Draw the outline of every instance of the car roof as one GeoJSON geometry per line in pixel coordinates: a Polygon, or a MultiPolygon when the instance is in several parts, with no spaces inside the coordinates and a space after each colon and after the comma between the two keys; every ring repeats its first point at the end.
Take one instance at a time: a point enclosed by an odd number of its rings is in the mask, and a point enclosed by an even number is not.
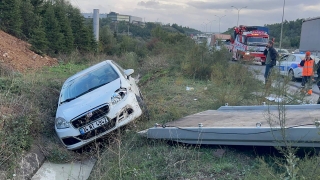
{"type": "MultiPolygon", "coordinates": [[[[287,49],[281,48],[282,51],[289,51],[287,49]]],[[[279,48],[274,48],[278,51],[281,49],[279,48]]]]}
{"type": "MultiPolygon", "coordinates": [[[[300,58],[301,60],[304,59],[305,55],[306,54],[292,54],[288,55],[288,56],[292,55],[300,58]]],[[[317,56],[311,55],[311,58],[315,60],[315,61],[319,61],[319,57],[317,56]]]]}
{"type": "Polygon", "coordinates": [[[83,75],[84,74],[85,74],[93,70],[103,66],[107,64],[111,64],[112,60],[105,60],[97,64],[91,66],[79,72],[78,72],[67,79],[65,82],[67,82],[83,75]]]}

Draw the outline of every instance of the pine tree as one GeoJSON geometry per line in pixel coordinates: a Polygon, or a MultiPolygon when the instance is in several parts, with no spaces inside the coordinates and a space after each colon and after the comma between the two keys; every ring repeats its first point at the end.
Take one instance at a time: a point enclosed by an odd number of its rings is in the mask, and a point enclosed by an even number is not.
{"type": "Polygon", "coordinates": [[[0,11],[0,16],[1,22],[0,20],[1,25],[1,29],[2,29],[7,32],[18,37],[20,36],[21,32],[21,24],[22,24],[20,16],[20,8],[19,10],[20,4],[20,0],[1,0],[0,3],[0,7],[1,13],[0,11]]]}
{"type": "Polygon", "coordinates": [[[27,38],[27,39],[31,37],[32,32],[36,25],[36,20],[34,12],[34,8],[30,1],[31,0],[23,0],[21,6],[20,10],[21,14],[22,24],[21,29],[23,36],[27,38]]]}
{"type": "Polygon", "coordinates": [[[51,54],[57,54],[63,51],[64,37],[62,33],[61,32],[61,27],[60,29],[59,23],[55,15],[54,8],[52,4],[48,3],[46,5],[45,12],[43,16],[43,25],[45,29],[46,35],[46,37],[49,43],[48,48],[49,46],[48,53],[51,54]]]}
{"type": "Polygon", "coordinates": [[[59,23],[60,29],[61,27],[61,32],[63,35],[63,39],[64,43],[62,46],[62,48],[63,52],[68,53],[70,53],[73,49],[73,45],[74,39],[71,27],[71,24],[68,18],[67,6],[66,2],[63,1],[65,0],[59,0],[61,1],[57,1],[55,5],[55,15],[59,23]]]}
{"type": "Polygon", "coordinates": [[[43,5],[44,1],[45,0],[30,0],[31,3],[35,9],[36,13],[37,12],[39,11],[41,6],[43,5]]]}
{"type": "Polygon", "coordinates": [[[32,32],[30,42],[32,46],[31,47],[32,50],[37,53],[41,55],[45,54],[45,52],[47,52],[49,43],[46,37],[45,28],[42,26],[41,17],[37,17],[36,19],[38,20],[38,25],[36,25],[32,32]]]}
{"type": "Polygon", "coordinates": [[[95,40],[92,28],[88,27],[84,25],[84,18],[81,14],[79,9],[74,8],[70,5],[69,4],[68,9],[69,17],[71,24],[72,31],[74,35],[74,47],[81,51],[92,51],[96,50],[97,45],[95,40]]]}

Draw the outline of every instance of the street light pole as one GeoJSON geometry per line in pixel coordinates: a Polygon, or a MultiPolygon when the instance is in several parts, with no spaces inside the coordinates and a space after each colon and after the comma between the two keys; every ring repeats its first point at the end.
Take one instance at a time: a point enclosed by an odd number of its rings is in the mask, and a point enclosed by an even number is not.
{"type": "Polygon", "coordinates": [[[206,28],[205,31],[206,31],[205,34],[207,31],[207,25],[208,23],[203,22],[203,25],[204,23],[206,28]]]}
{"type": "Polygon", "coordinates": [[[247,6],[245,6],[241,8],[240,9],[234,6],[230,6],[234,8],[238,11],[237,27],[238,27],[239,17],[240,10],[244,8],[247,8],[247,6]]]}
{"type": "Polygon", "coordinates": [[[219,35],[220,33],[220,24],[221,18],[227,16],[225,15],[221,16],[213,15],[219,18],[219,35]]]}
{"type": "Polygon", "coordinates": [[[281,28],[280,40],[279,45],[279,49],[281,50],[282,45],[282,41],[283,27],[284,11],[285,5],[285,0],[284,0],[283,5],[282,21],[281,28]]]}
{"type": "Polygon", "coordinates": [[[211,26],[212,26],[212,22],[216,20],[213,20],[211,21],[207,19],[208,20],[210,24],[210,33],[212,33],[211,26]]]}

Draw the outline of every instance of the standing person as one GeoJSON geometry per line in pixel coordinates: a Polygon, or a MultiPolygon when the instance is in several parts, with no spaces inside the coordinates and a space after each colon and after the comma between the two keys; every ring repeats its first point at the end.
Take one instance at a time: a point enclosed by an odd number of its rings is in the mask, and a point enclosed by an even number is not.
{"type": "MultiPolygon", "coordinates": [[[[318,61],[318,62],[315,67],[316,67],[318,78],[317,76],[317,81],[316,79],[318,89],[320,90],[320,61],[318,61]]],[[[320,104],[320,95],[317,102],[317,104],[320,104]]]]}
{"type": "MultiPolygon", "coordinates": [[[[317,84],[319,91],[320,89],[320,81],[318,81],[317,84]]],[[[317,102],[317,104],[320,104],[320,95],[317,102]]],[[[320,75],[319,73],[318,76],[320,75]]]]}
{"type": "Polygon", "coordinates": [[[268,43],[264,52],[265,57],[266,55],[266,59],[265,66],[266,64],[264,77],[265,79],[265,84],[269,83],[268,81],[273,67],[276,65],[277,53],[276,51],[273,47],[273,41],[270,40],[268,43]]]}
{"type": "Polygon", "coordinates": [[[312,77],[314,74],[314,61],[311,57],[311,54],[308,50],[305,55],[305,58],[300,62],[300,66],[303,68],[302,71],[302,90],[306,91],[307,89],[307,95],[312,95],[312,77]]]}

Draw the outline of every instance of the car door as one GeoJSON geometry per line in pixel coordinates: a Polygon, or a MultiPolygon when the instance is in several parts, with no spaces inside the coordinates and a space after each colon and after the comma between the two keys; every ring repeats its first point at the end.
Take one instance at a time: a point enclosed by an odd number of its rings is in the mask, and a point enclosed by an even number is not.
{"type": "Polygon", "coordinates": [[[297,78],[301,78],[302,72],[302,67],[300,67],[300,63],[302,59],[301,60],[301,56],[298,55],[297,54],[291,63],[291,66],[290,66],[294,73],[294,77],[297,78]]]}
{"type": "Polygon", "coordinates": [[[280,75],[287,75],[286,69],[288,68],[286,68],[288,63],[287,60],[288,60],[288,56],[283,56],[283,58],[282,56],[280,60],[277,64],[277,67],[278,65],[280,71],[280,75]]]}
{"type": "Polygon", "coordinates": [[[289,71],[292,70],[293,70],[298,67],[298,66],[296,62],[296,56],[292,55],[289,55],[287,61],[286,61],[287,63],[285,69],[286,70],[285,75],[288,75],[289,71]]]}

